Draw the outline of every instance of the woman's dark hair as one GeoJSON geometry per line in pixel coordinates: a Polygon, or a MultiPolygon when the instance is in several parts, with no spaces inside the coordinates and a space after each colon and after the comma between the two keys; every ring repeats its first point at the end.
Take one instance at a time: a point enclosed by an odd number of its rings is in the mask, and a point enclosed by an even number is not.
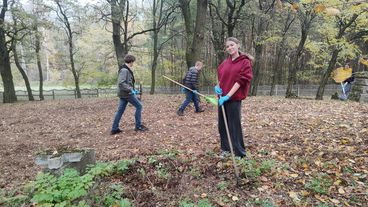
{"type": "Polygon", "coordinates": [[[137,59],[132,55],[129,54],[124,57],[124,62],[127,63],[131,63],[135,61],[137,59]]]}

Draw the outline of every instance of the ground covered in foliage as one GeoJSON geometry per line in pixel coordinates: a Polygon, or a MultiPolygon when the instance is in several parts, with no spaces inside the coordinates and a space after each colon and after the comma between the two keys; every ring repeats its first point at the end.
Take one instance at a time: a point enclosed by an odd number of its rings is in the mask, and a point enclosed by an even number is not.
{"type": "MultiPolygon", "coordinates": [[[[121,202],[113,206],[130,206],[124,202],[139,206],[306,206],[367,206],[368,196],[368,105],[353,102],[327,101],[319,101],[303,99],[288,99],[269,97],[249,97],[242,105],[244,138],[248,153],[247,158],[237,161],[241,179],[239,187],[235,185],[234,169],[230,158],[222,160],[218,157],[219,151],[219,137],[217,129],[217,108],[207,103],[202,103],[205,113],[194,113],[194,107],[187,108],[183,117],[178,117],[175,112],[183,99],[182,95],[148,95],[143,97],[143,122],[150,130],[144,133],[134,132],[134,107],[127,107],[121,125],[122,133],[113,136],[109,135],[111,124],[118,102],[117,98],[104,98],[34,102],[26,102],[0,105],[0,205],[7,205],[12,202],[10,198],[23,195],[22,186],[33,180],[42,169],[34,163],[36,154],[46,149],[56,150],[61,147],[86,148],[95,148],[97,160],[106,164],[94,171],[93,184],[87,189],[88,193],[79,197],[77,201],[85,199],[86,203],[92,206],[108,206],[113,204],[113,197],[121,202]],[[129,160],[129,168],[121,167],[121,160],[129,160]],[[105,163],[115,163],[113,167],[105,163]]],[[[33,200],[26,199],[29,205],[37,200],[33,196],[33,200]]]]}

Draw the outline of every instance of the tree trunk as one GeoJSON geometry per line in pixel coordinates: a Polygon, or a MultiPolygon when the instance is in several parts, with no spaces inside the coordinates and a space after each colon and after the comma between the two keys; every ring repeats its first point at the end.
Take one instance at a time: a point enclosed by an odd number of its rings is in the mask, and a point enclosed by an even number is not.
{"type": "Polygon", "coordinates": [[[19,59],[16,46],[16,42],[15,42],[12,49],[14,56],[14,60],[16,65],[24,80],[27,91],[28,96],[28,100],[30,101],[34,101],[34,98],[32,93],[32,89],[31,89],[28,77],[26,73],[22,67],[19,61],[19,59]]]}
{"type": "Polygon", "coordinates": [[[254,96],[258,95],[257,94],[257,91],[260,80],[260,76],[261,62],[258,60],[261,60],[262,52],[263,48],[263,44],[256,44],[255,51],[255,59],[259,61],[255,61],[255,63],[253,69],[253,77],[254,77],[252,81],[251,95],[254,96]]]}
{"type": "Polygon", "coordinates": [[[6,31],[4,30],[5,14],[7,10],[7,0],[3,0],[2,9],[1,8],[0,19],[0,71],[3,83],[4,88],[3,99],[3,103],[12,103],[17,101],[17,97],[16,97],[14,85],[13,78],[11,71],[11,69],[9,57],[9,53],[7,49],[5,34],[6,31]]]}
{"type": "MultiPolygon", "coordinates": [[[[266,19],[261,17],[259,20],[257,27],[257,35],[255,47],[255,61],[256,59],[253,69],[253,78],[252,82],[251,93],[249,93],[253,96],[256,96],[259,83],[260,83],[260,74],[261,64],[260,60],[262,60],[263,44],[262,42],[261,44],[261,36],[266,29],[266,28],[268,24],[266,19]]],[[[263,9],[261,8],[260,8],[261,10],[263,9]]]]}
{"type": "Polygon", "coordinates": [[[323,98],[324,90],[326,83],[327,85],[328,78],[329,78],[331,73],[335,66],[339,52],[341,51],[337,49],[335,49],[332,54],[327,70],[324,74],[322,78],[319,86],[318,89],[316,96],[316,100],[322,100],[323,98]]]}
{"type": "Polygon", "coordinates": [[[190,9],[190,0],[179,0],[179,3],[182,14],[184,19],[186,35],[186,58],[187,68],[191,67],[192,65],[191,47],[193,39],[193,26],[191,14],[190,9]]]}
{"type": "Polygon", "coordinates": [[[202,57],[205,38],[206,23],[207,17],[206,19],[207,13],[208,1],[206,0],[198,0],[197,3],[197,9],[196,22],[195,26],[194,35],[191,48],[191,53],[189,57],[189,63],[191,63],[190,66],[193,66],[197,60],[202,60],[202,57]]]}
{"type": "MultiPolygon", "coordinates": [[[[81,98],[81,94],[79,84],[79,75],[76,70],[75,65],[74,59],[73,38],[72,34],[70,33],[69,42],[69,53],[71,64],[71,68],[75,83],[76,92],[77,94],[77,98],[81,98]]],[[[71,30],[69,31],[71,32],[71,30]]]]}
{"type": "MultiPolygon", "coordinates": [[[[159,30],[154,30],[153,33],[153,58],[151,72],[151,86],[150,93],[151,95],[154,94],[155,90],[156,70],[157,66],[158,54],[158,34],[159,30]]],[[[157,11],[156,4],[156,0],[153,0],[153,8],[152,12],[153,16],[153,28],[155,28],[157,27],[156,22],[156,15],[157,11]]]]}
{"type": "MultiPolygon", "coordinates": [[[[212,42],[215,50],[216,56],[216,61],[215,65],[219,65],[225,58],[224,44],[225,34],[225,27],[224,23],[219,21],[215,21],[215,15],[213,9],[211,9],[215,6],[210,6],[209,9],[210,11],[212,31],[212,42]]],[[[221,0],[218,0],[218,4],[217,4],[219,8],[216,9],[221,9],[221,0]]]]}
{"type": "Polygon", "coordinates": [[[112,25],[113,31],[112,37],[116,56],[118,65],[118,69],[121,68],[124,63],[124,57],[127,53],[128,52],[124,51],[121,40],[121,23],[122,15],[124,14],[120,13],[125,10],[125,6],[126,0],[116,1],[118,0],[111,0],[110,4],[111,8],[112,25]]]}
{"type": "Polygon", "coordinates": [[[283,52],[284,45],[284,41],[283,41],[277,46],[279,47],[276,54],[276,60],[274,64],[274,66],[272,72],[272,81],[271,85],[270,96],[276,95],[275,94],[275,87],[277,83],[277,78],[278,80],[277,73],[278,75],[281,71],[280,68],[281,58],[283,57],[284,51],[283,52]]]}
{"type": "Polygon", "coordinates": [[[301,39],[298,46],[297,50],[295,54],[294,61],[290,68],[289,67],[288,83],[286,92],[285,97],[288,98],[295,96],[296,95],[292,93],[294,83],[296,80],[296,74],[298,70],[299,64],[299,60],[302,54],[302,52],[304,48],[305,43],[307,39],[309,29],[309,25],[308,23],[304,26],[303,27],[302,32],[301,39]]]}
{"type": "Polygon", "coordinates": [[[37,28],[36,27],[35,33],[36,31],[35,47],[36,53],[37,65],[39,73],[39,97],[41,101],[44,100],[43,89],[43,72],[40,55],[41,46],[40,39],[40,35],[37,28]]]}

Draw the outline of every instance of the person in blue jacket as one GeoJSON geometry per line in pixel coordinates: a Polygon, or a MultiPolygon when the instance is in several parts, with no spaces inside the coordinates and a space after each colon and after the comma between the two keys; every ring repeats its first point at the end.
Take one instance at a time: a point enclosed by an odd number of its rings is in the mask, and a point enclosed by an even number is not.
{"type": "Polygon", "coordinates": [[[199,98],[197,92],[198,86],[198,82],[199,74],[203,66],[203,64],[201,61],[197,61],[193,67],[190,67],[183,80],[183,84],[187,87],[193,90],[194,91],[186,90],[188,89],[183,89],[183,91],[186,95],[186,99],[184,101],[180,106],[177,112],[177,115],[182,116],[184,115],[184,111],[185,109],[191,101],[193,101],[195,108],[195,112],[198,113],[205,111],[199,107],[199,98]]]}
{"type": "Polygon", "coordinates": [[[135,62],[136,58],[132,55],[127,54],[124,58],[124,62],[123,66],[119,69],[118,76],[118,82],[117,86],[118,96],[120,99],[119,105],[112,125],[111,134],[112,135],[119,133],[123,131],[119,128],[119,123],[128,103],[130,103],[136,108],[135,115],[135,131],[145,131],[149,129],[146,126],[142,125],[141,119],[142,105],[136,95],[140,92],[134,88],[135,80],[134,75],[132,71],[134,62],[135,62]]]}

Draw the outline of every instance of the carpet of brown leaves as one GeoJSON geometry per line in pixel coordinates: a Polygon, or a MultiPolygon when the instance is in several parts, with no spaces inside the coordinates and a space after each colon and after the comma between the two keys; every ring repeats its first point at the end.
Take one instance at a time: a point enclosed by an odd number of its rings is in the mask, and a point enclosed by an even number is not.
{"type": "MultiPolygon", "coordinates": [[[[193,160],[192,166],[196,166],[203,175],[192,181],[177,177],[177,183],[184,182],[180,189],[166,185],[170,190],[165,196],[170,200],[168,195],[203,197],[207,197],[219,206],[228,206],[233,205],[246,206],[238,203],[251,199],[267,199],[279,206],[291,206],[305,203],[310,204],[327,203],[338,206],[364,206],[368,198],[367,182],[368,168],[368,105],[351,102],[329,101],[320,101],[301,99],[289,99],[269,97],[251,97],[243,102],[242,110],[244,138],[248,151],[254,159],[271,159],[276,161],[278,168],[268,175],[260,177],[256,185],[239,188],[232,186],[233,172],[231,166],[223,176],[217,176],[222,167],[218,158],[208,154],[219,154],[219,137],[217,129],[217,108],[207,103],[202,103],[205,112],[197,114],[192,107],[187,108],[183,117],[177,116],[175,112],[183,99],[180,95],[148,95],[143,97],[143,122],[150,130],[143,133],[134,131],[134,107],[128,107],[122,119],[121,125],[122,133],[113,136],[109,134],[113,117],[118,103],[117,98],[96,98],[76,100],[67,100],[36,102],[22,102],[14,104],[0,104],[0,188],[5,189],[15,188],[33,179],[41,168],[34,163],[36,153],[46,149],[56,149],[62,146],[95,148],[98,161],[110,161],[157,154],[159,150],[178,150],[185,156],[193,160]],[[304,186],[320,173],[328,174],[333,183],[330,187],[327,195],[320,195],[304,186]],[[232,185],[223,192],[217,189],[217,184],[225,179],[232,185]]],[[[156,199],[156,202],[168,205],[169,201],[156,199]]],[[[159,195],[151,195],[148,189],[146,197],[159,195]]],[[[143,201],[138,206],[145,206],[143,201]]]]}

